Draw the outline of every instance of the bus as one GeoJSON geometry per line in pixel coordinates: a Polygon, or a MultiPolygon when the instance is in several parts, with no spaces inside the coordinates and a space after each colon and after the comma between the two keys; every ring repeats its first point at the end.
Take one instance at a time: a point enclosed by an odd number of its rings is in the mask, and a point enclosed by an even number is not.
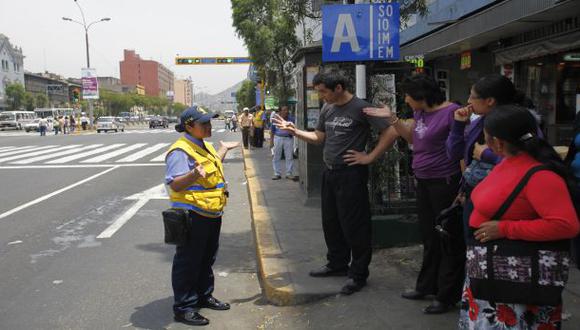
{"type": "Polygon", "coordinates": [[[37,117],[49,118],[53,118],[55,119],[61,116],[66,117],[64,116],[69,116],[74,115],[75,110],[72,108],[37,108],[33,111],[36,113],[37,117]]]}
{"type": "Polygon", "coordinates": [[[25,125],[33,121],[36,117],[35,112],[29,111],[5,111],[0,113],[0,130],[5,130],[3,129],[9,128],[18,130],[22,130],[25,125]]]}

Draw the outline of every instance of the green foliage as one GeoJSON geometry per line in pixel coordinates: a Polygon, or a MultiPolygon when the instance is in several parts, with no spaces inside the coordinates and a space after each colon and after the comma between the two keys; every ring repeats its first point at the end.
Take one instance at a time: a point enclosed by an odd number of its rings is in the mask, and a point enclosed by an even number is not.
{"type": "Polygon", "coordinates": [[[246,107],[250,108],[254,106],[256,98],[255,83],[249,80],[245,80],[240,87],[236,93],[236,101],[238,105],[238,111],[246,107]]]}
{"type": "Polygon", "coordinates": [[[36,102],[36,107],[40,108],[44,108],[48,106],[49,101],[48,97],[44,94],[38,94],[36,97],[35,104],[36,102]]]}
{"type": "Polygon", "coordinates": [[[100,101],[99,99],[100,107],[94,111],[98,111],[99,115],[107,115],[118,116],[119,113],[129,111],[130,108],[134,106],[140,106],[152,114],[166,114],[169,110],[169,102],[166,98],[134,94],[122,94],[104,90],[100,90],[100,101]]]}
{"type": "Polygon", "coordinates": [[[172,111],[171,111],[170,115],[179,116],[184,110],[188,108],[187,106],[181,103],[173,103],[172,108],[171,106],[172,111]]]}
{"type": "Polygon", "coordinates": [[[19,83],[14,83],[6,85],[5,90],[6,99],[9,110],[19,110],[24,103],[26,94],[25,91],[24,86],[19,83]]]}
{"type": "MultiPolygon", "coordinates": [[[[297,26],[303,23],[306,18],[321,20],[321,13],[312,11],[312,0],[231,0],[233,24],[237,34],[243,39],[248,49],[251,58],[259,70],[260,78],[266,81],[268,87],[281,102],[285,103],[289,96],[293,94],[289,83],[293,68],[291,56],[312,37],[305,37],[302,43],[298,40],[295,32],[297,26]]],[[[422,16],[427,14],[426,0],[400,0],[401,6],[401,18],[402,24],[406,23],[412,14],[416,13],[422,16]]],[[[305,31],[306,35],[311,36],[313,31],[305,31]]]]}
{"type": "Polygon", "coordinates": [[[35,108],[35,104],[36,104],[34,96],[31,93],[27,92],[25,94],[24,101],[24,105],[27,111],[33,111],[35,108]]]}
{"type": "Polygon", "coordinates": [[[292,11],[292,0],[232,0],[233,24],[237,34],[244,40],[253,62],[258,67],[261,79],[266,80],[269,87],[279,99],[286,100],[291,93],[289,82],[292,69],[291,56],[297,49],[299,44],[295,34],[295,28],[299,21],[296,13],[292,11]]]}

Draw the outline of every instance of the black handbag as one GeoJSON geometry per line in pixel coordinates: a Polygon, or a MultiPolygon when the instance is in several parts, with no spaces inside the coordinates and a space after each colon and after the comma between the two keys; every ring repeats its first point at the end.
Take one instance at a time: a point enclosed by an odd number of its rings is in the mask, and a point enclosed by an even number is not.
{"type": "Polygon", "coordinates": [[[459,203],[453,203],[451,206],[441,211],[435,220],[436,225],[435,230],[440,236],[443,248],[446,254],[453,255],[461,254],[465,253],[465,245],[463,233],[463,206],[459,203]]]}
{"type": "MultiPolygon", "coordinates": [[[[475,298],[494,302],[538,305],[559,306],[562,302],[562,292],[568,279],[570,256],[570,240],[564,240],[545,242],[537,242],[503,239],[482,243],[473,240],[468,243],[466,255],[466,270],[471,291],[475,298]]],[[[542,165],[532,168],[527,172],[507,199],[492,218],[501,221],[501,218],[527,183],[532,175],[537,172],[548,168],[542,165]]]]}
{"type": "Polygon", "coordinates": [[[164,227],[164,240],[166,244],[170,244],[180,246],[187,244],[189,233],[190,228],[189,221],[189,217],[187,211],[183,209],[175,208],[171,208],[162,212],[164,227]]]}

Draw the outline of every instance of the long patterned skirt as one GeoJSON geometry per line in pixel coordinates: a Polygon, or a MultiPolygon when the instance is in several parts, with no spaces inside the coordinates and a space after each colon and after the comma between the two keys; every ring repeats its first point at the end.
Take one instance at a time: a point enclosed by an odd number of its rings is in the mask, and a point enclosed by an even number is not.
{"type": "Polygon", "coordinates": [[[497,303],[484,300],[475,299],[469,287],[469,278],[466,279],[462,296],[460,315],[458,329],[465,330],[509,329],[536,330],[557,330],[561,329],[562,315],[562,305],[558,306],[544,306],[517,304],[511,304],[497,303]]]}

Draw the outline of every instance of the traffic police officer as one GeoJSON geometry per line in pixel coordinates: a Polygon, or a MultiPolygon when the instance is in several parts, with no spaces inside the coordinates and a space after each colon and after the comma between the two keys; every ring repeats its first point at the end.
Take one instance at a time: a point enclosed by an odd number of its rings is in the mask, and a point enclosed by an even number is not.
{"type": "Polygon", "coordinates": [[[168,186],[171,206],[187,210],[190,229],[187,243],[176,247],[172,270],[172,283],[174,294],[174,317],[176,321],[191,325],[207,325],[210,321],[198,313],[199,308],[208,308],[216,310],[228,310],[231,306],[213,297],[214,279],[212,268],[217,253],[223,211],[228,195],[222,163],[227,152],[240,144],[235,142],[222,142],[218,151],[202,139],[211,137],[211,119],[216,117],[216,114],[207,113],[195,105],[182,113],[179,124],[174,127],[179,132],[184,134],[169,149],[166,159],[166,176],[165,181],[168,186]]]}

